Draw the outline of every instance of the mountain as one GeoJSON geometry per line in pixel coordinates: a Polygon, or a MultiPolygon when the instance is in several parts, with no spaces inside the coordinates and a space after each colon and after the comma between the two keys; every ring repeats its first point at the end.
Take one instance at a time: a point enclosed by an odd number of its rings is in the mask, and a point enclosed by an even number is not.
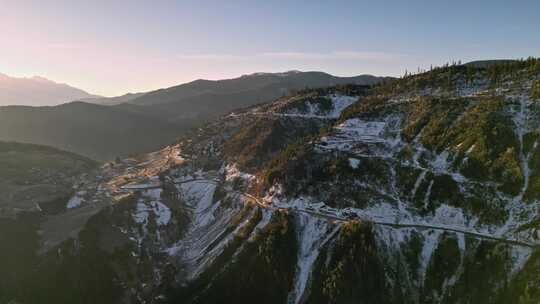
{"type": "Polygon", "coordinates": [[[86,98],[78,99],[77,101],[87,102],[90,103],[102,105],[116,105],[124,103],[126,103],[145,94],[146,93],[128,93],[123,95],[114,97],[102,97],[86,98]]]}
{"type": "Polygon", "coordinates": [[[0,107],[0,140],[6,140],[47,145],[74,152],[94,159],[103,160],[113,159],[118,156],[125,156],[132,153],[139,153],[153,150],[174,140],[186,126],[179,124],[172,124],[160,121],[142,114],[133,113],[110,107],[80,102],[73,102],[52,107],[34,107],[16,106],[0,107]]]}
{"type": "Polygon", "coordinates": [[[66,84],[57,83],[42,77],[36,76],[29,78],[18,78],[0,74],[0,106],[7,105],[47,106],[51,105],[55,105],[83,98],[95,98],[100,96],[92,95],[82,90],[70,86],[66,84]]]}
{"type": "Polygon", "coordinates": [[[203,101],[209,100],[209,102],[215,101],[215,96],[246,95],[244,103],[252,104],[256,101],[263,102],[271,100],[284,95],[291,91],[306,88],[311,88],[324,87],[342,84],[352,84],[371,85],[379,82],[385,78],[368,75],[364,75],[353,77],[338,77],[322,72],[310,72],[291,71],[282,73],[258,73],[242,76],[238,78],[214,81],[201,79],[188,83],[147,93],[142,96],[129,101],[129,103],[139,105],[151,105],[171,103],[181,103],[185,99],[197,99],[203,101]]]}
{"type": "Polygon", "coordinates": [[[6,246],[2,253],[24,270],[2,278],[10,284],[0,284],[0,294],[6,302],[37,303],[71,303],[81,298],[90,303],[538,303],[540,299],[540,92],[540,60],[533,59],[484,67],[450,66],[372,86],[351,85],[302,90],[268,103],[234,111],[182,136],[177,143],[152,153],[119,160],[105,166],[74,188],[77,206],[52,215],[31,213],[42,218],[34,222],[27,213],[11,223],[19,228],[18,246],[6,246]],[[30,248],[17,255],[19,247],[30,248]]]}
{"type": "Polygon", "coordinates": [[[238,78],[214,81],[208,80],[198,80],[170,88],[149,92],[140,97],[133,99],[128,102],[116,106],[131,111],[140,112],[173,122],[190,122],[194,124],[212,120],[228,112],[239,108],[267,102],[295,91],[307,88],[315,88],[346,84],[372,85],[391,78],[378,77],[367,75],[352,77],[337,77],[321,72],[308,72],[291,71],[282,73],[258,73],[242,76],[238,78]]]}
{"type": "Polygon", "coordinates": [[[362,76],[347,78],[341,78],[318,72],[288,72],[279,74],[253,74],[230,80],[212,81],[201,80],[171,88],[145,93],[129,94],[112,98],[98,98],[82,99],[88,102],[74,102],[52,107],[0,107],[0,140],[9,140],[47,145],[70,151],[99,160],[110,160],[117,156],[124,157],[130,154],[151,151],[169,143],[191,128],[197,127],[235,109],[269,101],[294,90],[346,83],[371,84],[385,79],[372,76],[362,76]]]}

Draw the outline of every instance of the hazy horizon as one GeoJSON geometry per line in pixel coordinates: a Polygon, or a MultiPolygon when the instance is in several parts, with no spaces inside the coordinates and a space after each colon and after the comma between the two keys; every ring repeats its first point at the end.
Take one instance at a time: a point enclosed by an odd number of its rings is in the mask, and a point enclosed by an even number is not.
{"type": "Polygon", "coordinates": [[[76,1],[58,1],[53,4],[36,1],[1,1],[0,21],[4,34],[0,42],[0,72],[17,77],[42,76],[60,83],[65,83],[97,95],[114,96],[163,88],[198,79],[224,79],[257,72],[281,72],[291,70],[322,71],[339,76],[354,76],[360,74],[371,74],[379,76],[400,76],[407,70],[411,71],[456,60],[511,59],[540,55],[540,41],[533,39],[540,24],[536,14],[540,9],[540,2],[522,0],[509,11],[502,1],[490,1],[439,3],[426,3],[422,1],[373,3],[365,1],[311,2],[284,2],[236,1],[232,3],[212,2],[201,6],[195,1],[161,1],[157,3],[138,1],[98,1],[87,3],[76,1]]]}
{"type": "Polygon", "coordinates": [[[13,80],[26,80],[38,82],[53,83],[53,84],[67,86],[82,90],[91,95],[95,95],[97,97],[103,97],[107,98],[118,97],[125,95],[130,94],[146,93],[151,91],[189,83],[194,81],[201,80],[219,81],[222,80],[236,79],[245,76],[260,74],[277,74],[291,72],[299,72],[303,73],[316,72],[321,72],[329,74],[333,76],[347,78],[345,77],[350,77],[366,75],[371,75],[381,77],[386,77],[387,75],[360,74],[346,75],[337,75],[329,73],[325,71],[306,70],[290,69],[291,70],[275,71],[270,72],[264,71],[256,71],[240,75],[235,75],[230,77],[224,78],[217,78],[213,79],[207,78],[198,78],[172,84],[171,86],[164,87],[160,87],[148,90],[142,91],[131,91],[123,93],[116,95],[107,95],[109,96],[95,94],[91,91],[86,90],[82,88],[77,87],[69,83],[55,80],[43,75],[12,75],[0,72],[0,77],[5,76],[13,80]]]}

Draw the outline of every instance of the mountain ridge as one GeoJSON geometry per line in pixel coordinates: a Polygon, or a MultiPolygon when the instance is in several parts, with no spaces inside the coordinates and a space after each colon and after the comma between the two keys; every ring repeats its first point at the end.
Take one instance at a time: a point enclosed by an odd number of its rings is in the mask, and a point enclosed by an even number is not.
{"type": "Polygon", "coordinates": [[[95,98],[100,96],[90,94],[83,90],[71,86],[67,84],[56,82],[40,76],[26,77],[12,77],[1,73],[0,82],[0,106],[7,105],[20,105],[39,106],[56,105],[81,98],[95,98]]]}

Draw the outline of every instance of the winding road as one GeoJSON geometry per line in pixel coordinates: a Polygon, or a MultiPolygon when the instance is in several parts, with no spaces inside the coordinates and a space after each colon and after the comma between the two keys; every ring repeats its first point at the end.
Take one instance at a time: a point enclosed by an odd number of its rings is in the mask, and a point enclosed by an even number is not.
{"type": "Polygon", "coordinates": [[[261,207],[274,210],[285,209],[291,212],[303,213],[327,219],[336,222],[346,222],[355,219],[369,222],[375,225],[387,226],[398,229],[403,228],[413,228],[438,230],[459,233],[477,238],[500,242],[512,245],[533,248],[540,248],[540,244],[527,242],[511,239],[507,239],[487,234],[451,227],[425,224],[397,223],[372,220],[373,219],[361,218],[360,216],[356,215],[351,218],[342,217],[334,214],[323,213],[305,209],[295,208],[288,208],[276,207],[263,203],[261,199],[247,193],[237,192],[239,194],[247,198],[261,207]]]}

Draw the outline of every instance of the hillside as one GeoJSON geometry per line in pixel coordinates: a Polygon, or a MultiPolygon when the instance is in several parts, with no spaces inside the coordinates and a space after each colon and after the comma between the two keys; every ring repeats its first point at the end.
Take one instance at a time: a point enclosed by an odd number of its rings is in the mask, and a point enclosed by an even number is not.
{"type": "Polygon", "coordinates": [[[8,214],[12,214],[14,210],[33,210],[37,209],[48,210],[55,210],[54,201],[69,198],[72,194],[72,188],[82,173],[90,173],[93,169],[97,169],[97,163],[84,157],[71,153],[44,146],[0,141],[0,190],[0,208],[2,216],[8,214]]]}
{"type": "Polygon", "coordinates": [[[136,114],[109,107],[79,102],[75,102],[53,107],[26,107],[20,106],[0,107],[0,140],[8,140],[47,145],[74,152],[94,159],[103,160],[113,159],[118,156],[125,156],[132,153],[139,153],[152,150],[171,142],[180,134],[184,126],[179,124],[174,125],[151,118],[142,114],[136,114]]]}
{"type": "Polygon", "coordinates": [[[155,152],[124,159],[103,167],[98,175],[75,189],[80,204],[70,210],[48,217],[33,228],[41,231],[37,242],[30,229],[29,244],[43,255],[27,257],[26,264],[36,265],[37,272],[23,275],[7,299],[28,303],[70,303],[84,295],[89,302],[110,303],[453,303],[536,303],[540,301],[540,224],[540,169],[538,144],[540,133],[540,61],[533,59],[484,67],[450,65],[375,86],[348,85],[302,90],[269,103],[238,110],[183,135],[176,144],[155,152]],[[85,217],[73,224],[82,213],[85,217]]]}
{"type": "MultiPolygon", "coordinates": [[[[38,229],[40,224],[45,218],[64,212],[70,208],[77,206],[77,200],[70,200],[76,192],[74,188],[84,184],[89,176],[95,176],[99,169],[97,163],[87,158],[75,154],[44,146],[0,141],[0,239],[2,246],[0,254],[0,303],[9,303],[13,296],[20,292],[24,284],[22,279],[33,275],[39,243],[38,229]]],[[[76,223],[76,217],[70,220],[76,223]]],[[[79,227],[85,223],[78,222],[79,227]]]]}
{"type": "Polygon", "coordinates": [[[92,95],[84,91],[65,84],[57,83],[42,77],[20,78],[0,74],[0,106],[11,105],[44,106],[50,106],[85,98],[96,98],[100,96],[92,95]]]}

